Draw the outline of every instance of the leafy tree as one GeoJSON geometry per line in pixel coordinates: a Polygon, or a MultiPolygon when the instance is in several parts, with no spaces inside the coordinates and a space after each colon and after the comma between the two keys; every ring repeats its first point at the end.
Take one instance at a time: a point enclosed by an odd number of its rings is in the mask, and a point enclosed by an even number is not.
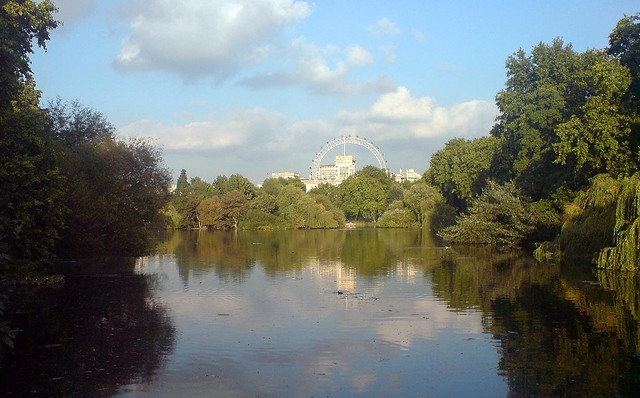
{"type": "Polygon", "coordinates": [[[271,194],[270,194],[265,191],[261,190],[254,199],[250,203],[250,208],[257,210],[267,213],[275,214],[278,209],[276,198],[271,194]]]}
{"type": "Polygon", "coordinates": [[[636,105],[640,99],[640,13],[630,16],[626,16],[619,21],[609,36],[609,43],[608,54],[613,55],[618,58],[621,64],[629,69],[633,81],[629,88],[628,99],[631,105],[636,105]]]}
{"type": "Polygon", "coordinates": [[[507,60],[508,77],[505,89],[498,93],[496,101],[501,112],[491,134],[502,139],[502,146],[494,161],[492,169],[494,177],[503,182],[513,179],[519,188],[534,199],[550,198],[566,189],[576,191],[588,184],[588,179],[596,173],[607,171],[619,175],[631,174],[638,166],[635,139],[631,136],[633,118],[621,111],[625,107],[623,98],[629,86],[629,74],[617,60],[600,51],[590,50],[583,53],[578,53],[557,38],[551,45],[540,44],[533,48],[530,57],[521,50],[507,60]]]}
{"type": "Polygon", "coordinates": [[[555,130],[558,140],[552,145],[557,155],[556,163],[574,165],[574,174],[580,176],[581,181],[599,173],[609,173],[614,176],[627,175],[638,166],[638,154],[633,154],[630,146],[631,128],[631,120],[622,110],[624,104],[623,99],[631,81],[628,69],[600,53],[587,53],[583,55],[585,67],[589,72],[584,74],[585,86],[588,97],[576,113],[571,115],[569,120],[557,126],[555,130]]]}
{"type": "MultiPolygon", "coordinates": [[[[561,39],[556,39],[549,45],[541,43],[534,47],[529,57],[522,49],[507,59],[507,77],[506,87],[496,95],[496,103],[500,111],[497,121],[491,132],[493,136],[501,138],[501,147],[492,166],[493,177],[505,182],[513,179],[525,193],[535,198],[548,197],[572,177],[567,168],[554,162],[556,158],[552,147],[558,140],[554,129],[561,123],[567,121],[570,115],[577,113],[584,100],[585,93],[582,75],[584,71],[579,54],[574,51],[571,45],[565,45],[561,39]]],[[[585,183],[581,180],[578,185],[585,183]]]]}
{"type": "Polygon", "coordinates": [[[147,229],[168,201],[170,178],[168,171],[162,167],[161,153],[147,141],[142,139],[132,139],[126,143],[115,138],[114,129],[101,114],[74,102],[70,108],[57,100],[49,110],[48,134],[53,140],[58,153],[58,161],[68,189],[64,201],[70,210],[65,221],[66,226],[58,250],[59,255],[74,258],[93,255],[140,255],[148,248],[149,236],[147,229]]]}
{"type": "Polygon", "coordinates": [[[432,155],[429,169],[422,179],[426,182],[438,188],[449,204],[455,207],[460,211],[465,211],[471,200],[480,193],[488,177],[493,158],[499,148],[500,140],[493,137],[483,137],[472,140],[468,140],[457,138],[446,143],[445,147],[432,155]]]}
{"type": "Polygon", "coordinates": [[[443,196],[433,187],[422,182],[419,182],[412,185],[410,189],[404,193],[404,202],[409,210],[414,214],[414,217],[423,228],[428,228],[436,231],[446,226],[453,224],[455,217],[455,209],[446,203],[443,196]]]}
{"type": "Polygon", "coordinates": [[[216,196],[211,196],[213,197],[206,198],[199,203],[196,208],[200,225],[211,228],[220,228],[224,227],[223,220],[223,211],[221,199],[216,196]]]}
{"type": "Polygon", "coordinates": [[[39,108],[40,92],[36,90],[30,66],[29,54],[33,52],[34,42],[44,50],[51,30],[56,28],[58,23],[53,17],[56,9],[52,2],[48,0],[37,2],[27,0],[17,1],[0,0],[0,200],[0,269],[23,267],[35,268],[50,260],[61,228],[66,210],[61,203],[64,192],[62,178],[56,165],[50,142],[44,133],[45,114],[39,108]]]}
{"type": "Polygon", "coordinates": [[[387,205],[387,199],[392,180],[384,171],[372,166],[367,166],[348,178],[340,184],[341,209],[347,214],[356,218],[362,217],[377,221],[377,219],[383,212],[387,205]]]}
{"type": "Polygon", "coordinates": [[[520,246],[534,228],[526,203],[520,197],[521,195],[514,183],[510,182],[502,185],[489,181],[481,196],[477,198],[469,209],[469,213],[459,217],[456,225],[443,229],[438,235],[447,241],[462,243],[487,244],[492,244],[508,246],[520,246]]]}
{"type": "Polygon", "coordinates": [[[240,217],[245,213],[248,208],[248,202],[245,195],[241,192],[237,190],[233,190],[226,193],[220,198],[221,202],[223,220],[226,222],[226,226],[227,226],[237,230],[240,217]]]}
{"type": "Polygon", "coordinates": [[[231,191],[236,190],[240,192],[249,200],[253,199],[256,194],[256,189],[253,183],[243,176],[239,174],[234,174],[228,177],[221,175],[216,178],[212,184],[214,193],[219,196],[221,196],[231,191]]]}
{"type": "Polygon", "coordinates": [[[256,194],[256,189],[253,183],[245,177],[239,174],[234,174],[229,177],[227,185],[227,191],[236,190],[240,192],[249,200],[253,199],[256,194]]]}
{"type": "Polygon", "coordinates": [[[333,205],[339,205],[340,201],[340,188],[336,185],[328,183],[319,183],[318,186],[310,190],[309,194],[321,195],[326,197],[330,200],[333,205]]]}
{"type": "Polygon", "coordinates": [[[37,2],[30,0],[0,0],[0,57],[0,107],[6,110],[26,85],[34,86],[32,78],[32,71],[30,65],[29,54],[33,53],[33,44],[37,41],[37,45],[46,50],[46,43],[49,39],[49,32],[58,27],[58,22],[54,18],[57,9],[52,1],[46,0],[37,2]]]}
{"type": "Polygon", "coordinates": [[[631,131],[631,136],[629,141],[631,153],[638,153],[640,146],[640,12],[632,16],[626,16],[619,21],[609,36],[609,47],[607,50],[608,54],[615,56],[624,67],[628,68],[631,78],[631,82],[628,88],[621,107],[621,112],[625,114],[630,121],[631,131]]]}

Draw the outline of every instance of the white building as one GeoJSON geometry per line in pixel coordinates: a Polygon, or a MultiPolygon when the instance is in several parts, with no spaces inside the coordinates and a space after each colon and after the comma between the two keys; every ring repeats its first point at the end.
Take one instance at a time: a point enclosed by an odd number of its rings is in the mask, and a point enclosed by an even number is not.
{"type": "Polygon", "coordinates": [[[291,172],[280,172],[276,173],[272,173],[270,178],[276,179],[280,178],[289,179],[293,179],[300,178],[300,174],[299,173],[291,172]]]}
{"type": "Polygon", "coordinates": [[[404,171],[401,168],[399,173],[395,175],[395,181],[400,183],[405,181],[412,182],[412,183],[417,181],[421,179],[422,175],[416,172],[414,169],[411,168],[404,171]]]}

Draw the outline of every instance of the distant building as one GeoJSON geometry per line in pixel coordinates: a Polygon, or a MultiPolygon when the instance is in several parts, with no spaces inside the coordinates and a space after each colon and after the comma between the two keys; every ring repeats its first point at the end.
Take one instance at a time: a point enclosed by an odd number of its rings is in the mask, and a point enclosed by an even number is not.
{"type": "Polygon", "coordinates": [[[398,182],[402,182],[406,181],[411,182],[415,182],[421,179],[422,175],[416,172],[414,169],[411,168],[404,171],[401,168],[399,173],[395,175],[395,181],[398,182]]]}
{"type": "Polygon", "coordinates": [[[354,156],[350,155],[343,155],[339,156],[336,156],[335,161],[335,165],[337,169],[337,179],[344,180],[355,173],[356,165],[356,160],[354,156]]]}
{"type": "Polygon", "coordinates": [[[271,174],[271,178],[276,179],[280,178],[287,179],[300,179],[300,175],[299,173],[291,172],[276,172],[278,173],[273,173],[271,174]]]}
{"type": "Polygon", "coordinates": [[[307,192],[312,189],[323,183],[328,183],[332,185],[338,185],[348,177],[355,174],[356,170],[356,158],[352,155],[340,155],[335,157],[334,164],[321,165],[317,171],[318,178],[314,180],[311,179],[303,180],[304,184],[305,182],[307,192]]]}

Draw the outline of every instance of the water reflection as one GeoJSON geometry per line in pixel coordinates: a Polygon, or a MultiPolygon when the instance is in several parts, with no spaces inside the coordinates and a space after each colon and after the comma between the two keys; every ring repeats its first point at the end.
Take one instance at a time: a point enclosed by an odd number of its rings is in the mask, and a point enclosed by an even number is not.
{"type": "Polygon", "coordinates": [[[173,397],[182,395],[191,397],[406,396],[532,397],[555,396],[634,396],[640,387],[639,337],[640,283],[639,275],[589,270],[589,266],[561,265],[543,266],[521,253],[495,251],[486,247],[442,247],[430,234],[408,230],[357,230],[253,232],[179,232],[168,235],[158,255],[137,260],[135,274],[130,267],[114,276],[74,276],[63,289],[44,289],[24,298],[24,307],[41,309],[38,314],[13,310],[22,330],[14,357],[3,363],[2,385],[19,395],[64,396],[173,397]]]}
{"type": "Polygon", "coordinates": [[[0,383],[3,396],[61,397],[65,396],[104,397],[112,396],[121,385],[134,381],[143,383],[151,380],[165,357],[171,352],[174,340],[174,328],[163,306],[148,294],[154,284],[153,277],[133,274],[134,261],[130,259],[103,264],[109,272],[90,267],[92,274],[68,275],[66,284],[58,287],[42,287],[12,294],[12,301],[7,313],[11,315],[12,325],[21,329],[15,342],[15,350],[9,353],[1,364],[0,383]]]}

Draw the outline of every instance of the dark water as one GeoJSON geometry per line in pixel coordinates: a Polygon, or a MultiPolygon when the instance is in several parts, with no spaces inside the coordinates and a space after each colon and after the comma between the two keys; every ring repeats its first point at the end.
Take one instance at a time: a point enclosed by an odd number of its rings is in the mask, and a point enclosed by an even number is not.
{"type": "Polygon", "coordinates": [[[493,252],[487,248],[442,247],[429,235],[418,231],[371,229],[367,230],[258,232],[181,232],[168,235],[158,255],[127,262],[122,260],[105,265],[109,273],[100,272],[96,266],[69,277],[65,286],[14,293],[6,311],[12,326],[21,329],[14,352],[5,352],[0,375],[0,393],[7,396],[154,397],[381,397],[393,396],[460,397],[636,396],[640,390],[638,323],[640,312],[640,276],[590,271],[588,266],[540,266],[528,256],[493,252]]]}

